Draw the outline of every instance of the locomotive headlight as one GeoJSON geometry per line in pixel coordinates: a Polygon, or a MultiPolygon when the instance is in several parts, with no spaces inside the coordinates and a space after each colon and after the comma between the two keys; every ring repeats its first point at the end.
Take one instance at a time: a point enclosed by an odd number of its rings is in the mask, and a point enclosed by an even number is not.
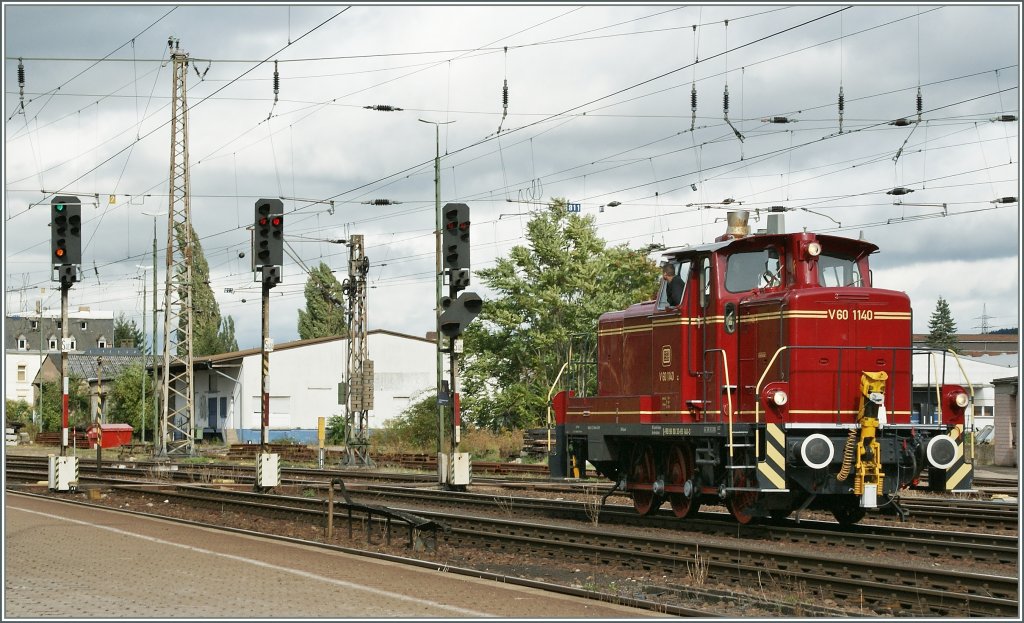
{"type": "Polygon", "coordinates": [[[821,245],[816,242],[811,242],[807,247],[807,251],[808,255],[812,257],[816,257],[820,255],[821,251],[821,245]]]}
{"type": "Polygon", "coordinates": [[[780,407],[788,403],[788,396],[786,392],[780,389],[772,392],[770,396],[771,399],[774,404],[780,407]]]}
{"type": "Polygon", "coordinates": [[[966,393],[960,392],[955,395],[953,399],[956,406],[960,408],[964,408],[968,405],[969,399],[966,393]]]}

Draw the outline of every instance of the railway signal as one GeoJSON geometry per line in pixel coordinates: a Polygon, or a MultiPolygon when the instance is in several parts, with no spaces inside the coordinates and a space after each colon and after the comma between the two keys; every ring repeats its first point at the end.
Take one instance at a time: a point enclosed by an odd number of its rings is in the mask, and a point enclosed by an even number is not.
{"type": "MultiPolygon", "coordinates": [[[[445,205],[442,211],[443,217],[443,256],[445,267],[450,270],[469,269],[470,265],[470,232],[469,209],[468,205],[460,203],[450,203],[445,205]]],[[[468,272],[466,277],[468,285],[468,272]]]]}
{"type": "Polygon", "coordinates": [[[56,266],[81,265],[81,205],[78,197],[68,196],[56,196],[51,201],[51,263],[56,266]]]}
{"type": "Polygon", "coordinates": [[[442,334],[454,339],[463,333],[468,325],[482,310],[482,299],[474,292],[464,292],[455,299],[451,297],[443,297],[441,301],[442,312],[439,318],[439,329],[442,334]]]}
{"type": "Polygon", "coordinates": [[[255,205],[255,221],[254,226],[255,232],[254,245],[255,267],[270,266],[281,266],[283,262],[283,203],[276,199],[258,199],[255,205]]]}

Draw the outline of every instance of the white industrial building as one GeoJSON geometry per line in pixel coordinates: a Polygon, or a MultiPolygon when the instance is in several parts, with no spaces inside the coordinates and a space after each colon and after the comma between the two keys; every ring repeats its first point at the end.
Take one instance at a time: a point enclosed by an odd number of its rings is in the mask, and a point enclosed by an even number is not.
{"type": "MultiPolygon", "coordinates": [[[[974,429],[981,431],[985,426],[994,425],[994,414],[996,402],[993,380],[1018,374],[1018,366],[993,363],[987,358],[939,356],[934,358],[919,354],[913,358],[913,382],[915,390],[915,402],[925,403],[933,407],[938,403],[938,398],[926,394],[924,388],[931,387],[933,392],[937,381],[941,383],[962,385],[973,397],[972,410],[974,418],[974,429]]],[[[924,414],[926,422],[929,414],[924,414]]]]}
{"type": "MultiPolygon", "coordinates": [[[[344,406],[339,404],[338,384],[344,380],[347,363],[347,338],[335,336],[275,344],[269,358],[268,391],[270,398],[269,441],[287,438],[301,443],[316,444],[319,418],[345,414],[344,406]]],[[[194,358],[195,424],[205,438],[221,438],[230,443],[259,443],[261,427],[261,401],[262,352],[259,348],[194,358]]],[[[374,363],[374,407],[369,413],[369,427],[373,429],[399,414],[425,391],[432,391],[436,385],[436,343],[428,339],[385,330],[367,331],[367,355],[374,363]]]]}

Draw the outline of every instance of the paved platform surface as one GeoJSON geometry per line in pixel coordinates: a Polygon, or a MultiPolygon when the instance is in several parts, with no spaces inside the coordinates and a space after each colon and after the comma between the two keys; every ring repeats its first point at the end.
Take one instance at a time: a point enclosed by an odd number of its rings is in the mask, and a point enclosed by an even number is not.
{"type": "Polygon", "coordinates": [[[658,616],[651,612],[511,586],[337,552],[189,526],[48,500],[22,497],[8,492],[5,496],[4,533],[5,590],[3,620],[15,618],[287,618],[529,618],[630,618],[658,616]]]}

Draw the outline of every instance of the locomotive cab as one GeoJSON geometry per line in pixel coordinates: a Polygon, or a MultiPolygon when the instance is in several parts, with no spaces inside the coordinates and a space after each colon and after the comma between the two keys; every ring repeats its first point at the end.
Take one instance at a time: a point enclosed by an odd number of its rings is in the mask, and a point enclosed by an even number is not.
{"type": "Polygon", "coordinates": [[[942,386],[944,415],[935,425],[912,424],[912,311],[905,293],[873,288],[868,257],[879,248],[869,242],[810,233],[749,235],[745,212],[731,213],[728,231],[713,243],[666,253],[667,272],[653,298],[601,316],[598,321],[597,394],[589,397],[565,391],[555,398],[557,452],[551,459],[552,476],[583,476],[588,462],[629,494],[641,515],[656,511],[666,500],[679,518],[694,514],[701,504],[724,503],[736,519],[744,523],[759,517],[784,516],[797,509],[828,509],[843,523],[857,522],[868,509],[896,509],[895,497],[929,468],[929,483],[947,490],[969,490],[973,458],[963,439],[967,394],[958,386],[942,386]],[[678,275],[682,288],[671,285],[671,274],[678,275]]]}

